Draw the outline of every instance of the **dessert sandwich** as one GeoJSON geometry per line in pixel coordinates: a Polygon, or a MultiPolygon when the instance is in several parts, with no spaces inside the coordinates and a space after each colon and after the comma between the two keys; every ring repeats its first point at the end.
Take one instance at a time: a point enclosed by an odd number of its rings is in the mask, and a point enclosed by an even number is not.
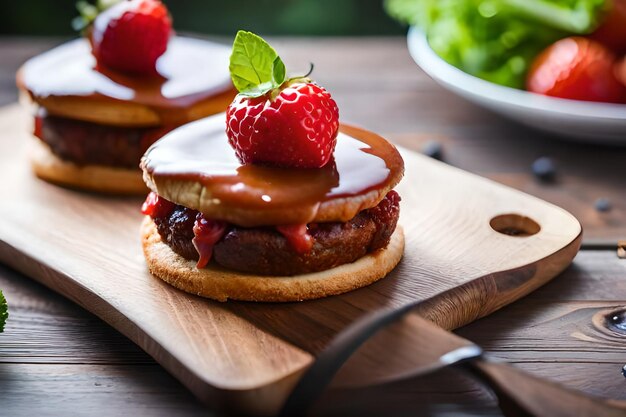
{"type": "Polygon", "coordinates": [[[158,0],[99,1],[98,6],[80,2],[82,15],[77,21],[86,38],[71,41],[27,61],[17,73],[17,84],[23,97],[34,104],[36,141],[31,160],[35,174],[45,180],[62,185],[94,191],[122,194],[144,194],[146,190],[138,165],[142,155],[152,143],[174,128],[194,120],[223,111],[236,95],[227,68],[229,48],[212,42],[173,35],[171,18],[165,6],[158,0]]]}
{"type": "Polygon", "coordinates": [[[185,291],[220,301],[231,299],[253,301],[280,302],[308,300],[342,293],[368,285],[386,276],[401,260],[405,243],[402,229],[398,226],[400,196],[393,190],[404,174],[404,163],[396,148],[380,136],[356,127],[340,124],[337,105],[328,92],[306,76],[286,79],[284,64],[271,46],[254,34],[240,31],[235,40],[230,61],[231,78],[239,92],[225,113],[203,119],[174,130],[152,146],[140,161],[144,179],[151,190],[142,208],[145,218],[141,229],[143,250],[150,273],[185,291]]]}

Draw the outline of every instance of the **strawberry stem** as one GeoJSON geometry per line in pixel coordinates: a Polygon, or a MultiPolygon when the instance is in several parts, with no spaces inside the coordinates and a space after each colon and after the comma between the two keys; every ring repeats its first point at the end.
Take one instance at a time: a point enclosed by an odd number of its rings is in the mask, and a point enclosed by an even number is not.
{"type": "Polygon", "coordinates": [[[311,75],[314,70],[314,63],[312,62],[310,63],[310,67],[309,71],[301,78],[307,78],[311,75]]]}

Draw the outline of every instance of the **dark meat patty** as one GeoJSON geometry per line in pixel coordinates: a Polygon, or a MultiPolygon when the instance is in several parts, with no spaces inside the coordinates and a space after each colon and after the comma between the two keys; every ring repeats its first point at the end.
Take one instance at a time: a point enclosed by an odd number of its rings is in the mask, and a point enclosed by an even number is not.
{"type": "Polygon", "coordinates": [[[61,159],[80,165],[101,165],[113,167],[136,169],[142,156],[149,146],[173,128],[127,128],[102,125],[43,114],[36,117],[35,124],[35,135],[50,147],[52,152],[61,159]]]}
{"type": "MultiPolygon", "coordinates": [[[[353,262],[367,254],[387,246],[390,238],[395,229],[399,215],[399,195],[394,191],[390,191],[387,195],[376,207],[362,211],[353,219],[345,223],[316,223],[308,225],[309,234],[314,238],[313,250],[304,254],[299,254],[291,247],[286,238],[273,227],[257,228],[246,228],[230,225],[221,240],[213,248],[213,261],[229,269],[263,275],[294,275],[325,270],[344,264],[353,262]]],[[[179,205],[168,215],[153,218],[162,239],[175,252],[187,259],[198,260],[199,256],[192,242],[194,237],[193,226],[198,212],[179,205]]]]}

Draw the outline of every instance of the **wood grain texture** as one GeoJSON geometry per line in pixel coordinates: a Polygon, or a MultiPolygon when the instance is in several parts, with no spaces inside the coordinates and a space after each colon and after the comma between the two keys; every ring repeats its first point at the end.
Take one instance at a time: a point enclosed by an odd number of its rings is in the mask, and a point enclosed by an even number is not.
{"type": "MultiPolygon", "coordinates": [[[[626,149],[587,146],[559,141],[508,122],[459,99],[435,85],[414,65],[407,53],[404,38],[314,39],[280,39],[275,40],[283,57],[293,67],[306,70],[311,59],[316,63],[315,77],[330,89],[340,104],[342,119],[373,129],[416,151],[430,140],[440,140],[448,163],[527,191],[568,209],[582,221],[586,239],[612,243],[626,235],[625,213],[626,199],[621,178],[626,149]],[[553,156],[558,164],[560,181],[553,185],[537,184],[530,173],[530,162],[541,155],[553,156]],[[601,214],[592,209],[594,199],[603,196],[611,198],[613,211],[601,214]]],[[[0,285],[12,306],[7,331],[0,336],[0,369],[7,369],[4,362],[29,363],[30,372],[0,373],[0,404],[9,416],[72,415],[78,410],[90,410],[90,415],[112,416],[132,414],[153,415],[212,415],[180,385],[131,342],[92,315],[22,275],[0,266],[0,285]],[[77,367],[65,379],[56,378],[56,363],[77,367]],[[125,366],[133,362],[154,364],[148,373],[146,366],[125,366]],[[104,378],[109,382],[105,388],[98,386],[104,378]]],[[[626,263],[617,259],[614,250],[582,251],[567,271],[523,300],[459,330],[459,334],[484,346],[487,351],[541,377],[551,379],[592,394],[626,399],[626,380],[619,374],[623,363],[617,348],[609,348],[601,341],[584,342],[560,332],[559,312],[588,308],[599,309],[626,304],[626,263]],[[604,361],[613,352],[613,361],[604,361]]],[[[452,372],[348,395],[330,394],[321,401],[335,415],[462,415],[466,416],[501,415],[489,394],[452,372]]],[[[16,101],[15,72],[24,60],[61,42],[57,39],[31,38],[0,38],[0,105],[16,101]]]]}
{"type": "Polygon", "coordinates": [[[162,371],[158,365],[121,365],[114,368],[106,365],[64,364],[56,364],[40,365],[11,363],[0,366],[0,402],[2,406],[2,415],[21,417],[34,416],[50,417],[63,415],[72,416],[88,416],[92,415],[109,416],[131,415],[136,416],[207,416],[207,412],[198,405],[190,392],[181,391],[176,380],[162,371]]]}
{"type": "MultiPolygon", "coordinates": [[[[11,315],[6,332],[0,335],[0,370],[10,368],[11,364],[28,364],[17,372],[0,372],[0,403],[10,416],[53,415],[70,415],[77,410],[91,410],[90,415],[115,416],[142,409],[142,415],[157,416],[176,414],[182,416],[215,415],[211,408],[206,409],[181,385],[136,346],[96,317],[24,276],[0,266],[0,284],[11,306],[11,315]],[[67,376],[58,378],[58,365],[66,365],[67,376]]],[[[586,342],[559,331],[563,322],[557,319],[565,312],[590,308],[598,311],[626,304],[626,263],[618,259],[613,251],[582,251],[565,272],[524,299],[460,329],[459,334],[482,345],[488,353],[535,375],[587,393],[608,398],[626,399],[626,380],[619,374],[623,364],[617,337],[609,347],[602,340],[586,342]]],[[[463,416],[501,416],[491,395],[457,372],[446,371],[438,374],[373,389],[327,393],[317,406],[316,415],[463,416]]],[[[588,325],[593,313],[578,319],[579,325],[588,325]]],[[[391,357],[386,352],[382,359],[391,357]]]]}
{"type": "Polygon", "coordinates": [[[534,132],[520,128],[528,136],[516,138],[521,133],[504,130],[498,134],[484,129],[471,129],[445,134],[423,132],[418,134],[393,134],[388,136],[397,143],[415,149],[421,149],[427,142],[435,140],[441,143],[445,161],[455,166],[466,169],[566,208],[580,220],[585,231],[584,241],[588,244],[600,244],[617,246],[617,241],[626,235],[626,195],[621,188],[620,171],[626,155],[626,151],[620,148],[598,147],[580,144],[569,144],[547,139],[534,132]],[[536,158],[547,155],[553,159],[557,167],[557,179],[551,183],[539,182],[531,173],[531,165],[536,158]],[[598,212],[594,207],[594,201],[603,197],[610,201],[613,207],[607,212],[598,212]],[[493,138],[501,134],[507,137],[493,138]]]}
{"type": "Polygon", "coordinates": [[[496,362],[478,360],[468,364],[468,367],[478,374],[494,391],[499,399],[500,406],[505,415],[524,415],[554,417],[586,416],[623,417],[626,413],[626,402],[583,396],[575,391],[565,389],[560,385],[547,380],[535,378],[510,365],[496,362]]]}
{"type": "MultiPolygon", "coordinates": [[[[377,338],[384,338],[388,346],[394,346],[391,362],[395,367],[395,379],[388,379],[392,375],[387,368],[384,375],[376,373],[379,368],[377,361],[371,361],[367,367],[358,367],[350,366],[354,356],[340,369],[337,380],[350,374],[349,384],[379,385],[386,380],[399,380],[408,379],[412,375],[423,375],[432,373],[451,361],[439,360],[451,354],[457,355],[452,364],[466,358],[473,358],[460,366],[481,380],[497,394],[503,411],[508,415],[559,416],[624,416],[626,412],[626,402],[583,395],[575,390],[570,390],[549,380],[537,378],[509,364],[484,356],[477,359],[480,351],[476,345],[472,346],[469,341],[446,331],[408,310],[403,310],[410,313],[391,325],[383,328],[362,346],[362,350],[370,350],[377,338]]],[[[592,322],[598,331],[596,337],[602,337],[602,333],[626,335],[626,329],[623,325],[626,318],[626,311],[622,307],[619,312],[605,311],[594,315],[592,322]],[[607,328],[607,320],[611,323],[607,328]]],[[[595,339],[576,330],[570,335],[587,341],[595,339]]],[[[379,349],[372,358],[381,357],[385,354],[385,349],[379,349]]],[[[377,322],[381,323],[388,322],[379,316],[377,322]]],[[[399,309],[390,313],[398,317],[399,309]]]]}
{"type": "MultiPolygon", "coordinates": [[[[134,344],[100,320],[73,303],[16,272],[0,265],[0,284],[11,305],[11,317],[6,332],[0,335],[0,400],[3,412],[14,417],[76,415],[78,410],[86,410],[85,415],[110,416],[131,415],[154,416],[217,416],[213,408],[202,405],[188,391],[134,344]]],[[[489,393],[473,385],[471,381],[450,370],[424,380],[418,379],[393,386],[362,392],[356,392],[324,398],[324,410],[317,410],[318,414],[343,416],[348,415],[408,415],[430,415],[434,413],[461,415],[500,415],[489,393]],[[450,404],[449,398],[454,398],[454,404],[450,404]]]]}
{"type": "Polygon", "coordinates": [[[412,153],[405,153],[406,177],[399,190],[404,200],[401,221],[408,237],[405,259],[388,278],[363,290],[314,302],[273,305],[237,303],[218,304],[184,294],[149,276],[140,251],[138,228],[141,219],[138,199],[113,199],[61,189],[33,178],[24,159],[27,140],[25,112],[11,106],[0,117],[2,171],[14,181],[2,183],[0,191],[15,198],[0,202],[0,256],[3,261],[35,278],[96,314],[138,344],[203,400],[264,414],[273,412],[284,399],[293,383],[319,350],[341,329],[371,309],[396,306],[418,299],[430,299],[423,313],[447,327],[456,327],[483,316],[511,302],[548,281],[569,264],[580,243],[581,225],[567,212],[529,196],[412,153]],[[493,217],[514,212],[532,218],[542,227],[540,232],[530,237],[515,237],[495,232],[488,224],[493,217]]]}

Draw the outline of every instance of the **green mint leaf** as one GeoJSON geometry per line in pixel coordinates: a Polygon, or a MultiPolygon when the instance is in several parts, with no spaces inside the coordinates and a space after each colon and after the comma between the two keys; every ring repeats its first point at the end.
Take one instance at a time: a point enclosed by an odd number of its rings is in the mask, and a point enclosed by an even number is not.
{"type": "Polygon", "coordinates": [[[257,97],[265,94],[272,89],[279,87],[285,80],[286,72],[284,64],[276,52],[267,42],[257,35],[246,31],[239,31],[236,36],[233,45],[229,68],[234,86],[241,93],[247,96],[253,97],[257,97]]]}
{"type": "Polygon", "coordinates": [[[259,97],[264,95],[274,88],[279,87],[272,81],[270,81],[247,89],[239,93],[244,96],[253,98],[255,97],[259,97]]]}
{"type": "Polygon", "coordinates": [[[91,19],[95,18],[99,12],[98,6],[92,4],[84,0],[82,0],[77,2],[75,6],[80,15],[86,19],[90,18],[91,19]]]}
{"type": "Polygon", "coordinates": [[[91,24],[97,16],[99,12],[98,8],[91,4],[86,1],[80,1],[76,3],[76,8],[79,12],[79,16],[75,17],[72,21],[72,28],[77,31],[81,31],[91,24]]]}
{"type": "Polygon", "coordinates": [[[101,11],[103,11],[121,2],[123,0],[98,0],[96,4],[97,8],[101,11]]]}
{"type": "Polygon", "coordinates": [[[2,291],[0,291],[0,333],[3,332],[6,321],[9,315],[8,312],[8,307],[6,301],[6,300],[3,295],[2,291]]]}
{"type": "Polygon", "coordinates": [[[98,0],[95,5],[85,0],[81,0],[76,3],[76,8],[80,15],[74,18],[71,23],[73,29],[77,31],[84,31],[88,26],[92,24],[99,14],[110,7],[118,3],[123,0],[98,0]]]}
{"type": "Polygon", "coordinates": [[[286,71],[285,66],[283,62],[278,55],[276,57],[273,62],[273,70],[272,68],[273,75],[273,79],[276,84],[277,82],[279,86],[281,84],[285,81],[286,75],[286,71]]]}

